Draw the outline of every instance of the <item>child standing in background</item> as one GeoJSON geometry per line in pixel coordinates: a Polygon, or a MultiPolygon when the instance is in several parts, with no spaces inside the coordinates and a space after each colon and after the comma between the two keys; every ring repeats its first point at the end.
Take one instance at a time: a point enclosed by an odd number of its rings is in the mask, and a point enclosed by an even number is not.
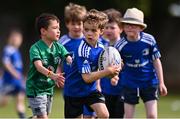
{"type": "Polygon", "coordinates": [[[160,90],[160,94],[163,96],[167,95],[167,91],[166,87],[164,83],[163,72],[162,65],[160,59],[161,55],[156,42],[153,36],[147,33],[143,32],[143,31],[147,26],[144,22],[144,13],[136,8],[129,8],[131,9],[127,9],[122,21],[123,25],[123,29],[125,33],[125,37],[122,38],[116,45],[116,47],[120,53],[124,63],[124,66],[121,73],[121,80],[123,87],[123,92],[125,112],[125,118],[133,118],[135,110],[135,105],[139,103],[139,99],[140,97],[143,101],[145,105],[146,113],[147,118],[157,118],[157,107],[158,91],[158,87],[160,90]]]}
{"type": "MultiPolygon", "coordinates": [[[[109,112],[109,118],[123,118],[124,112],[124,106],[123,101],[119,98],[121,98],[122,89],[121,82],[121,78],[118,82],[117,85],[114,85],[111,81],[113,80],[106,78],[104,78],[100,80],[101,91],[105,97],[105,102],[109,112]]],[[[100,38],[100,40],[103,44],[106,48],[106,46],[110,46],[114,47],[117,42],[121,39],[121,36],[120,36],[122,32],[123,31],[122,26],[121,20],[122,16],[120,12],[114,9],[108,9],[103,12],[106,13],[108,17],[108,22],[105,26],[103,34],[100,38]]]]}
{"type": "Polygon", "coordinates": [[[9,96],[11,95],[15,97],[16,99],[16,110],[18,114],[19,118],[25,118],[25,107],[24,103],[25,95],[25,83],[23,73],[23,63],[20,51],[19,50],[23,40],[23,37],[21,31],[16,29],[14,29],[9,33],[8,38],[8,43],[5,47],[3,51],[3,55],[2,60],[4,68],[4,71],[2,77],[2,83],[0,89],[0,106],[4,106],[7,104],[9,96]]]}
{"type": "MultiPolygon", "coordinates": [[[[65,19],[65,23],[68,30],[68,34],[63,35],[59,40],[59,44],[60,42],[70,53],[74,60],[75,53],[74,55],[76,49],[77,50],[79,45],[81,41],[84,37],[83,32],[83,21],[85,16],[87,12],[85,7],[77,4],[70,3],[70,4],[65,7],[65,11],[64,13],[65,19]]],[[[70,75],[77,69],[73,69],[76,67],[68,65],[66,62],[64,62],[62,67],[63,67],[62,71],[64,72],[65,79],[67,78],[80,78],[76,76],[78,75],[70,75]]],[[[94,112],[88,111],[87,107],[85,105],[84,107],[83,118],[93,118],[95,116],[94,112]]],[[[65,85],[68,85],[68,82],[65,80],[65,85]]],[[[74,65],[74,63],[71,64],[74,65]]]]}

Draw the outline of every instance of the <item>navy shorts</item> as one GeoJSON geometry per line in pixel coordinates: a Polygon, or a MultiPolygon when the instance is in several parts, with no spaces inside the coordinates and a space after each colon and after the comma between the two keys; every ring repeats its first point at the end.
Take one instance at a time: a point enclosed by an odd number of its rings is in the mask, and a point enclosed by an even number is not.
{"type": "Polygon", "coordinates": [[[123,97],[122,97],[125,103],[131,104],[135,105],[133,104],[138,104],[139,102],[139,98],[141,98],[142,99],[144,103],[148,101],[154,100],[158,100],[159,93],[158,88],[158,86],[150,86],[152,87],[142,88],[135,88],[123,87],[123,97]]]}
{"type": "Polygon", "coordinates": [[[25,93],[25,86],[23,84],[19,83],[11,84],[3,82],[2,83],[0,87],[0,93],[3,95],[10,95],[14,96],[18,94],[19,93],[25,93]]]}
{"type": "Polygon", "coordinates": [[[103,95],[99,92],[94,92],[89,95],[90,96],[84,97],[74,97],[64,96],[65,104],[65,118],[76,118],[82,114],[83,114],[84,108],[83,110],[84,106],[85,106],[88,111],[89,112],[93,112],[92,108],[89,106],[96,103],[104,103],[105,105],[105,99],[103,95]]]}

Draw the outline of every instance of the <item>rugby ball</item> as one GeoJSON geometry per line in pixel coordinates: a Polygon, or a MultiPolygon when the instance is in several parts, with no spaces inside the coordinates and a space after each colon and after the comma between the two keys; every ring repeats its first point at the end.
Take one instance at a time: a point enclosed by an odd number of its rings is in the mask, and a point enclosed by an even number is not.
{"type": "Polygon", "coordinates": [[[110,47],[105,47],[104,49],[100,54],[98,61],[98,66],[99,70],[103,70],[104,69],[110,65],[113,65],[111,64],[116,65],[120,65],[121,67],[121,57],[117,49],[113,47],[109,46],[110,47]]]}

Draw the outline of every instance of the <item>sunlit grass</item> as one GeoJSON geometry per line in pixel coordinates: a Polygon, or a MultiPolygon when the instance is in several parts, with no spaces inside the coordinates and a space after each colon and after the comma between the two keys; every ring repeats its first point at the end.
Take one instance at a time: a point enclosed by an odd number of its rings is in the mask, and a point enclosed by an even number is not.
{"type": "MultiPolygon", "coordinates": [[[[160,97],[160,99],[158,103],[158,114],[159,118],[180,118],[180,95],[169,95],[165,97],[160,97]]],[[[64,110],[64,103],[61,91],[56,90],[55,94],[54,99],[53,105],[52,112],[50,115],[50,118],[63,118],[64,110]]],[[[10,100],[9,104],[5,107],[4,108],[0,108],[0,118],[17,118],[18,116],[16,114],[15,108],[14,99],[10,99],[10,100]]],[[[141,100],[140,102],[141,103],[136,106],[136,112],[135,117],[138,118],[145,118],[145,109],[143,104],[141,100]]],[[[28,117],[32,116],[31,110],[28,108],[27,99],[26,102],[26,114],[28,117]]]]}

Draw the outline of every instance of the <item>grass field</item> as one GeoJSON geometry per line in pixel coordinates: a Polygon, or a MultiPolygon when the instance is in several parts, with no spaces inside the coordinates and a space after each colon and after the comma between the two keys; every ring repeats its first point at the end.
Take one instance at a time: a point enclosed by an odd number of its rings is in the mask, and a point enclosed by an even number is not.
{"type": "MultiPolygon", "coordinates": [[[[159,118],[180,118],[180,95],[169,95],[165,97],[160,97],[160,99],[158,105],[158,112],[159,118]]],[[[52,113],[50,114],[50,118],[63,118],[63,112],[64,114],[63,106],[64,104],[62,94],[60,91],[55,91],[54,101],[53,106],[52,113]]],[[[4,108],[0,108],[0,118],[17,118],[16,112],[15,109],[14,100],[12,99],[11,98],[9,104],[5,107],[4,108]]],[[[145,116],[145,110],[142,102],[140,102],[140,103],[136,108],[136,113],[135,117],[138,118],[144,118],[145,116]]],[[[28,108],[26,110],[26,115],[28,116],[32,116],[31,110],[28,108]]],[[[28,107],[27,101],[26,102],[26,107],[28,107]]]]}

